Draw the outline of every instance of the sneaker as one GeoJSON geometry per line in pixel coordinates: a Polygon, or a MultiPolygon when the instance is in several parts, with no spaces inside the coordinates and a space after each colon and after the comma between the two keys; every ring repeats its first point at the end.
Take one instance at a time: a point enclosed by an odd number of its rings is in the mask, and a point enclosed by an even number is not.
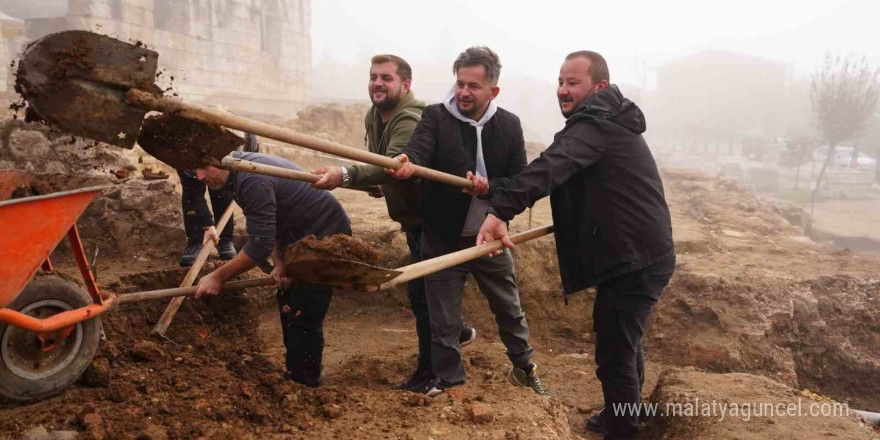
{"type": "Polygon", "coordinates": [[[230,241],[221,240],[218,245],[217,249],[221,260],[231,260],[238,254],[232,242],[230,241]]]}
{"type": "Polygon", "coordinates": [[[473,328],[466,327],[461,333],[459,338],[461,349],[469,345],[474,342],[477,336],[477,331],[473,328]]]}
{"type": "Polygon", "coordinates": [[[433,371],[417,369],[409,379],[403,382],[396,387],[397,390],[417,392],[417,390],[424,388],[426,384],[435,378],[432,372],[433,371]]]}
{"type": "Polygon", "coordinates": [[[180,266],[184,267],[188,267],[193,265],[197,256],[202,249],[202,245],[199,243],[190,243],[186,245],[186,246],[184,251],[179,260],[180,266]]]}
{"type": "Polygon", "coordinates": [[[606,422],[604,410],[604,404],[596,414],[587,419],[586,424],[586,429],[590,431],[605,434],[606,428],[606,422]]]}
{"type": "Polygon", "coordinates": [[[512,384],[518,386],[531,388],[537,395],[548,396],[552,395],[542,383],[536,372],[537,370],[537,364],[531,363],[528,368],[528,372],[515,366],[510,370],[509,379],[512,384]]]}
{"type": "Polygon", "coordinates": [[[442,393],[446,390],[456,385],[452,384],[438,377],[436,377],[423,384],[420,388],[413,390],[413,392],[424,394],[429,397],[434,397],[442,393]]]}

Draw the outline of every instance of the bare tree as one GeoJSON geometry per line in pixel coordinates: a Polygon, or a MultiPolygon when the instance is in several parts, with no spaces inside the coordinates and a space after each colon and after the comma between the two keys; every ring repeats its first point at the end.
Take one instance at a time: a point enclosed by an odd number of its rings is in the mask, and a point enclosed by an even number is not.
{"type": "Polygon", "coordinates": [[[819,131],[824,135],[829,147],[827,155],[812,192],[817,191],[825,176],[826,168],[835,155],[835,148],[844,140],[857,138],[869,125],[876,110],[880,93],[880,68],[872,68],[864,57],[860,59],[850,56],[843,57],[828,53],[823,64],[812,76],[810,96],[819,131]]]}
{"type": "Polygon", "coordinates": [[[791,165],[796,167],[794,189],[797,190],[799,185],[799,177],[801,166],[805,163],[809,161],[814,150],[818,145],[818,141],[814,135],[804,130],[797,130],[789,133],[786,137],[786,149],[784,159],[787,165],[791,165]]]}

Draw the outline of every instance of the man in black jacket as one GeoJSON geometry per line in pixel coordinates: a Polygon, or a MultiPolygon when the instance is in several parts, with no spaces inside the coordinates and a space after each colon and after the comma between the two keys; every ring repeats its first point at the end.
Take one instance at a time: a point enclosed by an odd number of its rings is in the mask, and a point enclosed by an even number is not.
{"type": "Polygon", "coordinates": [[[653,306],[674,272],[675,258],[670,217],[656,163],[642,135],[646,128],[644,115],[635,104],[623,97],[616,86],[610,85],[607,65],[599,53],[582,51],[569,54],[561,67],[557,95],[567,125],[555,136],[554,143],[505,187],[494,192],[488,215],[477,238],[478,245],[499,238],[512,249],[505,223],[539,199],[550,194],[560,272],[566,294],[597,285],[593,315],[596,338],[597,375],[602,384],[606,410],[587,421],[588,429],[606,433],[606,439],[632,438],[638,429],[638,413],[622,411],[623,404],[639,405],[644,377],[644,360],[641,339],[653,306]]]}
{"type": "MultiPolygon", "coordinates": [[[[521,123],[515,115],[497,107],[494,100],[499,91],[497,82],[501,67],[497,55],[486,47],[472,47],[461,53],[452,68],[458,80],[442,103],[427,107],[406,148],[398,158],[406,164],[397,171],[388,170],[395,178],[406,179],[412,176],[414,164],[469,178],[474,182],[474,190],[462,190],[426,179],[421,179],[417,208],[423,221],[422,256],[427,259],[471,247],[489,206],[488,199],[526,165],[526,158],[521,123]]],[[[510,379],[515,385],[529,387],[539,394],[547,394],[536,373],[536,365],[530,362],[532,351],[528,341],[528,327],[520,302],[511,254],[507,252],[500,258],[481,258],[426,276],[425,285],[432,332],[431,348],[433,369],[436,376],[422,391],[432,397],[447,388],[464,383],[465,377],[460,355],[461,307],[465,276],[471,272],[488,301],[498,323],[500,335],[512,364],[510,379]]]]}

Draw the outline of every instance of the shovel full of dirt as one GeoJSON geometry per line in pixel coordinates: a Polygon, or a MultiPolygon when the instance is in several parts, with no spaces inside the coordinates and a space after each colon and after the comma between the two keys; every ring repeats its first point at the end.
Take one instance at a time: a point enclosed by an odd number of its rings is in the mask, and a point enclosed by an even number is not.
{"type": "MultiPolygon", "coordinates": [[[[290,245],[284,255],[285,274],[296,282],[303,282],[349,288],[364,291],[376,291],[388,289],[408,281],[425,276],[456,265],[488,255],[503,248],[503,244],[498,240],[416,263],[396,269],[378,267],[378,255],[370,248],[347,235],[336,235],[318,241],[314,236],[309,236],[290,245]]],[[[553,233],[553,225],[547,225],[519,233],[511,236],[511,241],[516,245],[553,233]]]]}
{"type": "MultiPolygon", "coordinates": [[[[346,158],[396,170],[403,165],[395,159],[310,136],[288,129],[238,116],[220,109],[202,106],[163,96],[154,82],[157,70],[158,53],[136,44],[130,44],[105,36],[85,31],[66,31],[49,35],[30,44],[22,55],[17,73],[16,88],[37,115],[56,126],[69,132],[125,148],[132,148],[138,138],[144,117],[148,111],[156,111],[207,124],[234,129],[346,158]]],[[[213,163],[220,160],[235,148],[234,142],[220,142],[192,150],[175,149],[174,143],[165,146],[169,150],[162,160],[174,166],[191,167],[193,160],[203,163],[213,163]],[[179,162],[175,155],[183,157],[179,162]]],[[[464,178],[417,166],[415,172],[416,176],[464,188],[473,188],[472,182],[464,178]]]]}

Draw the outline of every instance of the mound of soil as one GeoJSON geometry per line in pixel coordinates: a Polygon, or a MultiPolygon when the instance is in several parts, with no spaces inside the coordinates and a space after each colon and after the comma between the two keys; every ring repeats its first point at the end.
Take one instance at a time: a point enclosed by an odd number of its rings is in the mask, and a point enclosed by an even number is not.
{"type": "Polygon", "coordinates": [[[377,265],[380,259],[379,254],[365,243],[345,234],[337,234],[318,240],[314,235],[310,235],[289,245],[286,250],[284,256],[285,267],[304,260],[334,260],[338,259],[355,261],[371,265],[377,265]]]}
{"type": "Polygon", "coordinates": [[[643,428],[639,438],[647,440],[662,439],[736,439],[752,440],[772,438],[779,439],[821,438],[826,437],[867,440],[875,438],[872,429],[860,422],[859,417],[853,413],[848,415],[840,404],[812,393],[799,391],[763,377],[737,373],[715,374],[701,372],[691,369],[672,369],[662,374],[648,404],[656,406],[656,413],[643,428]]]}

